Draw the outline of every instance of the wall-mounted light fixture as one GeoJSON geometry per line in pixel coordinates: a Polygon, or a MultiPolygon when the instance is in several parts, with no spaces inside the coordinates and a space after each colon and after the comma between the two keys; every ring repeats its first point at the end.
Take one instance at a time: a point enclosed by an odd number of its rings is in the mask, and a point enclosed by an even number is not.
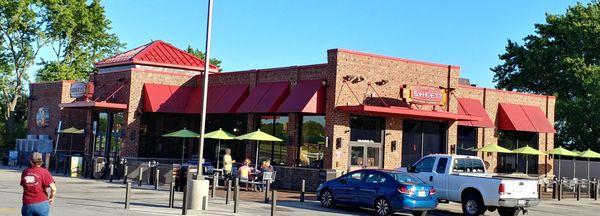
{"type": "Polygon", "coordinates": [[[397,140],[396,142],[395,140],[391,142],[391,150],[392,152],[396,151],[397,147],[397,140]]]}
{"type": "Polygon", "coordinates": [[[362,76],[359,76],[354,79],[352,81],[353,85],[355,83],[358,83],[363,81],[366,79],[362,76]]]}
{"type": "Polygon", "coordinates": [[[455,145],[451,145],[450,153],[453,154],[455,154],[456,150],[456,146],[455,145]]]}
{"type": "Polygon", "coordinates": [[[374,83],[377,85],[382,86],[388,83],[390,81],[383,79],[379,81],[377,81],[374,83]]]}
{"type": "Polygon", "coordinates": [[[353,75],[347,75],[343,77],[344,81],[351,81],[356,77],[353,75]]]}
{"type": "Polygon", "coordinates": [[[336,138],[336,144],[335,142],[336,146],[336,149],[340,149],[342,145],[342,139],[343,138],[340,137],[336,138]]]}

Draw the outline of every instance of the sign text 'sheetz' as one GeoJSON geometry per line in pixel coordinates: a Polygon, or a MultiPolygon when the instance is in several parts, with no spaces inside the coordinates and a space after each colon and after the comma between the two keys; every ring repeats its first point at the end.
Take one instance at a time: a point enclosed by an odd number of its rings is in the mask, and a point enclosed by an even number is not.
{"type": "Polygon", "coordinates": [[[80,98],[84,96],[87,92],[87,87],[86,83],[80,82],[74,82],[76,83],[72,83],[70,89],[70,97],[73,98],[80,98]]]}
{"type": "Polygon", "coordinates": [[[446,101],[446,93],[444,89],[426,86],[408,86],[404,89],[409,94],[403,94],[404,98],[410,103],[424,104],[439,105],[443,105],[446,101]]]}

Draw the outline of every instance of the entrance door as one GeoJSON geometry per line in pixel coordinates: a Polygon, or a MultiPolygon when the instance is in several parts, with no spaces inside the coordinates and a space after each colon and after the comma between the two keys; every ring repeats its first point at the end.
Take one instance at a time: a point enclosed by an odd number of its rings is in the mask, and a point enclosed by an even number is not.
{"type": "Polygon", "coordinates": [[[350,170],[365,168],[379,168],[383,167],[382,157],[383,155],[383,144],[382,137],[384,125],[384,118],[376,117],[354,116],[350,116],[350,135],[351,139],[350,144],[350,159],[349,157],[350,170]]]}
{"type": "Polygon", "coordinates": [[[401,165],[405,167],[417,161],[421,158],[429,154],[442,153],[446,152],[446,122],[430,122],[426,121],[404,120],[403,127],[402,161],[401,165]]]}

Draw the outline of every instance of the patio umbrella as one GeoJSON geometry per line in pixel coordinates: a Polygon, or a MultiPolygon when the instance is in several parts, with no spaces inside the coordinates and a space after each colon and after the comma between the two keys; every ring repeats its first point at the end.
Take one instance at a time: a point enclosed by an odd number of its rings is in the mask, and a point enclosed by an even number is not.
{"type": "Polygon", "coordinates": [[[560,163],[561,159],[561,156],[574,156],[572,157],[578,156],[577,154],[573,152],[563,148],[561,147],[556,148],[545,152],[546,154],[557,155],[559,156],[558,171],[559,176],[558,174],[559,180],[561,177],[561,167],[560,163]]]}
{"type": "Polygon", "coordinates": [[[173,137],[182,138],[182,146],[183,144],[181,159],[181,165],[183,165],[185,149],[185,138],[199,138],[200,135],[199,134],[186,129],[185,127],[184,129],[176,131],[167,134],[161,135],[164,137],[173,137]]]}
{"type": "MultiPolygon", "coordinates": [[[[577,177],[576,176],[576,158],[574,157],[572,158],[573,162],[573,178],[577,177]]],[[[576,150],[572,150],[573,153],[577,154],[577,156],[581,155],[583,153],[580,151],[576,150]]]]}
{"type": "Polygon", "coordinates": [[[579,156],[588,159],[587,174],[587,179],[590,179],[590,158],[600,158],[600,153],[598,153],[589,149],[587,150],[582,152],[579,156]]]}
{"type": "MultiPolygon", "coordinates": [[[[70,127],[59,131],[60,134],[72,134],[70,138],[69,150],[69,154],[71,153],[72,143],[73,138],[73,134],[84,134],[84,130],[82,129],[78,129],[74,127],[70,127]]],[[[58,149],[58,146],[57,147],[58,149]]]]}
{"type": "Polygon", "coordinates": [[[219,169],[220,155],[219,156],[220,150],[221,140],[230,140],[235,139],[236,136],[227,132],[223,131],[220,127],[219,130],[214,131],[209,133],[207,133],[203,136],[206,138],[212,139],[216,139],[218,140],[217,157],[217,166],[216,164],[217,169],[219,169]]]}
{"type": "MultiPolygon", "coordinates": [[[[527,146],[519,148],[512,150],[513,153],[519,154],[523,154],[527,157],[530,155],[545,155],[545,153],[536,149],[532,148],[527,145],[527,146]]],[[[526,158],[526,174],[528,174],[528,158],[526,158]]]]}
{"type": "Polygon", "coordinates": [[[261,131],[258,129],[259,130],[253,132],[238,136],[236,139],[241,140],[252,140],[257,141],[256,148],[256,157],[255,170],[257,170],[258,166],[258,157],[259,151],[260,141],[273,141],[280,142],[284,140],[281,140],[281,139],[261,131]]]}
{"type": "Polygon", "coordinates": [[[489,144],[491,145],[486,145],[480,148],[475,149],[475,151],[481,152],[498,153],[512,153],[514,152],[510,150],[500,146],[496,144],[489,144]]]}

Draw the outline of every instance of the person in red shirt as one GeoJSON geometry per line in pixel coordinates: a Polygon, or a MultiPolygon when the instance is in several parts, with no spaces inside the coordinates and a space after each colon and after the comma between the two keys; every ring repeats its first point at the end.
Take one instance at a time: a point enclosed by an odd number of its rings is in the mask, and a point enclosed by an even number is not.
{"type": "Polygon", "coordinates": [[[43,162],[42,158],[42,154],[38,152],[33,152],[30,158],[30,166],[22,172],[20,184],[23,188],[23,205],[21,210],[22,216],[45,216],[49,215],[50,205],[54,202],[54,198],[56,193],[56,187],[53,179],[49,171],[41,167],[43,162]],[[46,191],[49,187],[51,191],[49,197],[46,191]]]}

